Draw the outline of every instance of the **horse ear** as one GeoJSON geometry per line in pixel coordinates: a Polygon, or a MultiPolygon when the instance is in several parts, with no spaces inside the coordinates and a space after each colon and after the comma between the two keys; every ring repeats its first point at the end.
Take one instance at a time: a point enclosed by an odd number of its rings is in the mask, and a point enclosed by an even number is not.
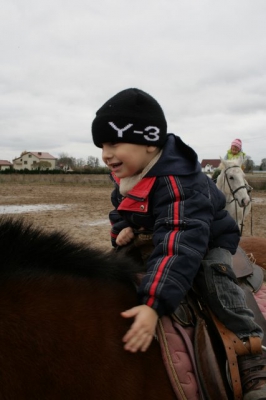
{"type": "Polygon", "coordinates": [[[221,164],[220,162],[220,167],[222,167],[222,165],[225,169],[226,164],[226,160],[224,159],[220,156],[221,164]]]}

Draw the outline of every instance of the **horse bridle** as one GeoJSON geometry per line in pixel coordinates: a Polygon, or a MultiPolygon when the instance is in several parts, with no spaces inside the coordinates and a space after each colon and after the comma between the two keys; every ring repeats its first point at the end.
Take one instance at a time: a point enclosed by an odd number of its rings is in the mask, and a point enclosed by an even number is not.
{"type": "Polygon", "coordinates": [[[229,179],[226,172],[230,169],[233,168],[241,168],[241,167],[237,165],[232,165],[234,166],[227,167],[224,171],[224,180],[226,179],[228,186],[233,197],[233,199],[230,203],[238,200],[235,197],[235,193],[236,193],[241,189],[246,189],[247,191],[248,192],[252,190],[253,188],[249,185],[247,184],[239,186],[237,189],[233,190],[231,186],[230,185],[229,179]]]}
{"type": "MultiPolygon", "coordinates": [[[[224,186],[225,184],[225,179],[227,183],[233,198],[228,204],[230,204],[233,202],[235,202],[235,209],[236,221],[238,224],[237,209],[237,199],[235,198],[235,194],[241,189],[246,189],[248,194],[251,200],[250,192],[254,189],[249,185],[247,184],[239,186],[237,189],[233,190],[230,184],[229,179],[226,172],[230,169],[233,168],[241,168],[241,166],[237,165],[227,167],[224,171],[224,186]]],[[[244,219],[246,208],[246,206],[244,206],[243,209],[243,216],[241,224],[240,222],[241,230],[241,235],[242,235],[244,224],[244,219]]],[[[251,209],[251,235],[252,233],[252,207],[251,209]]]]}

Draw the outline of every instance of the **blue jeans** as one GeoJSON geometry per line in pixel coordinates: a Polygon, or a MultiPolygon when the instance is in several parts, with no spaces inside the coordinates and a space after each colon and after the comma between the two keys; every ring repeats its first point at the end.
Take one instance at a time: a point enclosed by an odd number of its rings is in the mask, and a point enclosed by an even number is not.
{"type": "Polygon", "coordinates": [[[211,310],[226,327],[237,335],[241,339],[251,336],[258,336],[263,338],[263,331],[259,325],[254,321],[254,314],[247,306],[245,298],[245,293],[237,283],[236,277],[232,269],[232,257],[230,251],[220,248],[216,248],[209,251],[207,255],[203,260],[195,282],[200,293],[205,302],[207,303],[211,310]]]}

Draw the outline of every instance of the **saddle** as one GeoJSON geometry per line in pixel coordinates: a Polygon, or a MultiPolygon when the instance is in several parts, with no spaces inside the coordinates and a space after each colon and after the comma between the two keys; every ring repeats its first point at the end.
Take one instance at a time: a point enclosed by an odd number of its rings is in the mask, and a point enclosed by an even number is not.
{"type": "MultiPolygon", "coordinates": [[[[237,359],[237,355],[261,353],[261,342],[259,338],[255,338],[245,345],[214,316],[195,290],[191,290],[186,298],[171,317],[162,317],[158,322],[157,333],[160,344],[164,362],[175,392],[178,399],[197,400],[210,399],[223,400],[227,399],[242,400],[242,392],[237,359]]],[[[254,296],[264,290],[264,300],[266,295],[266,285],[263,286],[264,276],[263,270],[257,266],[251,256],[247,256],[245,252],[239,247],[233,258],[233,268],[239,283],[245,292],[248,306],[253,310],[256,322],[266,331],[266,321],[254,296]]],[[[266,337],[262,343],[265,345],[266,337]]]]}

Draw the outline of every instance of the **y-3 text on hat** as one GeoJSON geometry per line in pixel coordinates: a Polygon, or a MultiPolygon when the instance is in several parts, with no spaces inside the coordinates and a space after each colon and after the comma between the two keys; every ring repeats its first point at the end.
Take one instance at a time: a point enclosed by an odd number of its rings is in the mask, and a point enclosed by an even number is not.
{"type": "MultiPolygon", "coordinates": [[[[160,139],[159,135],[160,131],[160,130],[158,127],[154,126],[147,126],[143,131],[135,130],[133,130],[133,133],[136,134],[142,134],[145,139],[149,141],[156,141],[160,139]],[[149,134],[145,134],[146,131],[149,134]]],[[[123,133],[132,127],[133,127],[134,124],[128,124],[124,127],[123,128],[119,128],[112,122],[108,122],[108,123],[117,133],[117,137],[119,138],[123,138],[123,133]]]]}

